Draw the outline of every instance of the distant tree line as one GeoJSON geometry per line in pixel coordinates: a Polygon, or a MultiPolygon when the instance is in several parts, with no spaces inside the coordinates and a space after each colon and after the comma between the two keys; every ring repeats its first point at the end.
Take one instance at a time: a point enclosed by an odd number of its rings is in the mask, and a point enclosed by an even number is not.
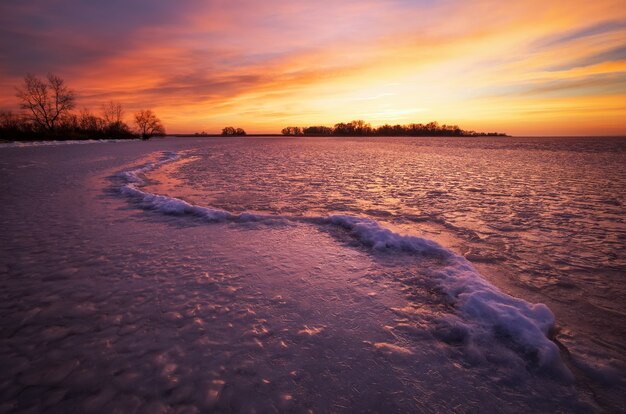
{"type": "Polygon", "coordinates": [[[25,76],[23,85],[17,89],[16,95],[19,99],[21,112],[0,111],[0,139],[20,141],[45,140],[104,139],[123,139],[139,137],[147,139],[153,136],[166,134],[160,119],[150,109],[137,112],[133,117],[135,128],[131,128],[124,120],[125,111],[120,103],[110,102],[102,105],[98,115],[86,109],[75,112],[76,104],[76,93],[68,88],[63,79],[53,74],[48,74],[44,80],[29,74],[25,76]]]}
{"type": "Polygon", "coordinates": [[[222,129],[222,131],[221,135],[226,136],[245,136],[248,134],[241,128],[235,128],[230,126],[222,129]]]}
{"type": "Polygon", "coordinates": [[[303,135],[314,136],[420,136],[451,136],[455,137],[484,136],[507,136],[504,133],[467,131],[462,129],[456,125],[440,125],[436,122],[431,122],[427,124],[415,123],[403,125],[390,125],[386,124],[378,127],[374,127],[362,120],[355,120],[348,123],[338,123],[331,127],[324,126],[292,127],[286,127],[282,129],[282,134],[289,136],[299,136],[303,135]]]}

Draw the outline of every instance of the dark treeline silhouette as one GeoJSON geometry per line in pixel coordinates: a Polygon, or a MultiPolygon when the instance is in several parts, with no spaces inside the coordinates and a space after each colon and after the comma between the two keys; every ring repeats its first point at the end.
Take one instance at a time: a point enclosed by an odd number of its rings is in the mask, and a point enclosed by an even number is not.
{"type": "Polygon", "coordinates": [[[165,135],[165,131],[160,119],[156,116],[152,110],[148,109],[149,110],[141,110],[134,115],[134,120],[136,124],[142,139],[147,139],[153,136],[160,135],[160,136],[165,135]]]}
{"type": "Polygon", "coordinates": [[[334,125],[334,127],[320,126],[311,126],[302,128],[298,127],[287,127],[282,130],[282,135],[297,136],[301,135],[316,136],[329,136],[333,135],[340,136],[450,136],[454,137],[485,136],[506,136],[506,134],[495,132],[483,133],[485,132],[466,131],[455,125],[440,125],[436,122],[432,122],[425,124],[390,125],[386,124],[378,127],[374,127],[362,120],[357,120],[347,123],[339,123],[334,125]]]}
{"type": "Polygon", "coordinates": [[[286,127],[281,130],[283,135],[301,135],[304,133],[303,132],[300,127],[286,127]]]}
{"type": "Polygon", "coordinates": [[[125,111],[120,103],[109,102],[101,106],[99,115],[85,109],[75,112],[76,104],[76,93],[68,88],[63,79],[53,74],[48,74],[44,80],[29,74],[25,76],[23,85],[17,89],[16,95],[19,99],[22,112],[0,111],[0,139],[19,141],[54,140],[111,139],[126,139],[139,137],[146,139],[158,135],[165,135],[165,130],[161,122],[151,110],[142,110],[134,115],[135,131],[124,121],[125,111]]]}
{"type": "Polygon", "coordinates": [[[222,131],[221,135],[226,136],[245,136],[248,134],[241,128],[237,128],[231,127],[229,126],[222,129],[222,131]]]}

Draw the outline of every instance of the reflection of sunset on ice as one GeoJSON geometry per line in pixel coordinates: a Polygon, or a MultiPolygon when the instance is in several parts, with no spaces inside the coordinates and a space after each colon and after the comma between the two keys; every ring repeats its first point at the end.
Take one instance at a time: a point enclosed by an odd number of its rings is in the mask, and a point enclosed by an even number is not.
{"type": "MultiPolygon", "coordinates": [[[[588,177],[597,180],[588,153],[569,150],[562,143],[595,149],[602,166],[619,164],[622,140],[606,141],[510,138],[495,143],[490,137],[454,143],[444,138],[400,138],[370,139],[320,138],[307,142],[291,138],[219,139],[168,138],[163,140],[25,146],[6,145],[0,149],[0,163],[8,174],[0,190],[13,201],[2,205],[4,290],[1,352],[8,380],[0,386],[4,407],[54,408],[66,411],[307,411],[444,412],[459,407],[513,413],[521,406],[540,412],[590,410],[619,403],[610,391],[623,385],[619,371],[621,351],[596,344],[599,334],[610,344],[622,335],[611,311],[611,296],[599,297],[594,288],[615,277],[608,267],[586,272],[570,270],[590,257],[605,254],[595,244],[613,237],[609,226],[602,238],[581,218],[577,224],[579,252],[558,240],[552,214],[566,214],[560,203],[576,193],[557,195],[547,185],[543,201],[535,206],[523,196],[505,206],[489,203],[541,188],[524,186],[514,173],[497,179],[496,161],[512,163],[509,171],[542,171],[555,152],[574,163],[585,162],[588,177]],[[561,264],[532,259],[539,249],[561,259],[561,264]],[[459,176],[459,150],[472,161],[459,176]],[[579,389],[580,381],[595,390],[595,399],[579,389]],[[525,215],[510,219],[516,208],[523,206],[525,215]],[[587,311],[597,303],[607,310],[587,311]]],[[[571,205],[567,214],[577,218],[590,208],[608,223],[615,219],[616,204],[571,205]]],[[[601,197],[602,186],[581,183],[567,187],[589,197],[601,197]]],[[[574,167],[562,169],[559,182],[571,182],[574,167]]],[[[620,170],[615,167],[613,183],[618,186],[620,170]]],[[[565,222],[558,231],[569,233],[565,222]]]]}

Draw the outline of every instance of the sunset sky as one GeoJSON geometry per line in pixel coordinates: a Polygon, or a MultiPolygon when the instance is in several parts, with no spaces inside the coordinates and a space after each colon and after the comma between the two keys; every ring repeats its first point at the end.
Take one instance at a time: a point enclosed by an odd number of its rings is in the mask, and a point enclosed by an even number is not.
{"type": "Polygon", "coordinates": [[[78,94],[78,107],[97,111],[102,103],[111,100],[123,102],[129,114],[140,108],[152,108],[161,118],[169,132],[217,132],[229,124],[257,133],[276,132],[288,125],[332,124],[361,118],[373,124],[437,121],[483,131],[501,131],[517,135],[543,135],[626,134],[626,0],[563,1],[559,0],[524,1],[382,0],[313,1],[243,0],[198,1],[134,0],[3,0],[0,4],[0,109],[17,111],[16,87],[27,72],[42,76],[50,71],[63,77],[78,94]]]}

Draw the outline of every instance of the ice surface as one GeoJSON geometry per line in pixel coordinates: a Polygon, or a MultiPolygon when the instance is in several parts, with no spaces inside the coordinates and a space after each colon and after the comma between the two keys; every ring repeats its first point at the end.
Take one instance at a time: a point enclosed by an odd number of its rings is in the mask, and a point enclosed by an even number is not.
{"type": "Polygon", "coordinates": [[[93,144],[97,143],[130,142],[137,140],[121,139],[104,139],[102,140],[70,140],[58,141],[60,140],[52,141],[24,141],[6,142],[0,143],[0,148],[9,148],[16,147],[21,148],[28,147],[55,146],[72,145],[93,144]]]}
{"type": "Polygon", "coordinates": [[[194,204],[214,207],[234,213],[248,212],[264,214],[325,217],[333,215],[347,215],[374,219],[385,228],[404,235],[417,235],[434,240],[467,259],[493,284],[508,293],[532,303],[546,303],[556,316],[558,326],[552,333],[560,345],[567,348],[569,364],[580,368],[575,374],[579,380],[605,377],[592,392],[615,401],[614,407],[623,405],[616,392],[604,389],[604,383],[624,384],[625,374],[615,381],[614,370],[626,373],[626,277],[624,206],[626,202],[626,138],[476,138],[457,140],[441,138],[330,138],[308,139],[285,138],[210,140],[192,149],[185,163],[173,164],[151,174],[161,184],[150,182],[149,191],[181,198],[194,204]]]}
{"type": "Polygon", "coordinates": [[[486,336],[490,338],[499,335],[505,335],[526,354],[535,354],[538,364],[566,378],[573,378],[561,361],[558,347],[547,336],[555,321],[553,313],[543,304],[532,304],[501,292],[482,277],[465,258],[456,255],[432,241],[413,236],[400,235],[384,228],[374,220],[342,215],[327,218],[332,223],[346,228],[359,240],[377,250],[386,249],[394,249],[416,254],[441,258],[443,263],[432,274],[440,289],[447,294],[451,302],[466,320],[464,328],[469,339],[483,343],[486,336]]]}
{"type": "MultiPolygon", "coordinates": [[[[478,343],[483,352],[491,352],[490,347],[484,345],[487,340],[504,336],[513,343],[525,358],[534,358],[532,362],[563,378],[572,379],[572,375],[561,361],[558,347],[547,336],[555,321],[552,312],[543,304],[532,304],[501,292],[482,277],[465,258],[456,255],[433,241],[413,236],[401,235],[388,230],[372,219],[343,215],[335,215],[328,217],[307,217],[304,221],[323,224],[328,223],[346,229],[359,241],[375,250],[394,250],[414,255],[435,257],[443,261],[432,275],[441,290],[447,294],[451,302],[466,320],[467,340],[478,343]]],[[[138,201],[142,207],[170,215],[187,215],[196,216],[211,221],[256,221],[282,219],[303,221],[300,217],[261,216],[249,213],[235,214],[213,208],[194,205],[180,199],[144,192],[140,188],[145,182],[140,175],[181,158],[177,153],[162,153],[159,160],[118,174],[127,182],[121,186],[120,191],[138,201]]]]}
{"type": "Polygon", "coordinates": [[[223,221],[227,219],[232,219],[234,216],[226,211],[204,207],[196,206],[179,199],[161,195],[153,194],[142,191],[139,187],[146,183],[140,176],[141,174],[154,169],[165,163],[177,160],[180,157],[174,153],[164,153],[158,161],[141,166],[141,167],[119,173],[118,176],[124,179],[126,182],[120,189],[120,193],[130,196],[139,201],[143,208],[148,209],[156,210],[163,213],[173,215],[192,215],[200,217],[209,221],[223,221]]]}
{"type": "Polygon", "coordinates": [[[189,199],[153,193],[153,173],[176,163],[175,154],[187,155],[187,150],[211,144],[211,140],[164,140],[123,144],[9,148],[1,150],[0,208],[0,364],[3,374],[0,384],[0,412],[289,412],[514,412],[597,411],[595,398],[567,378],[552,364],[546,331],[554,321],[547,308],[505,295],[483,280],[468,262],[431,241],[393,232],[377,221],[354,217],[227,212],[207,220],[203,209],[214,211],[189,199]]]}

